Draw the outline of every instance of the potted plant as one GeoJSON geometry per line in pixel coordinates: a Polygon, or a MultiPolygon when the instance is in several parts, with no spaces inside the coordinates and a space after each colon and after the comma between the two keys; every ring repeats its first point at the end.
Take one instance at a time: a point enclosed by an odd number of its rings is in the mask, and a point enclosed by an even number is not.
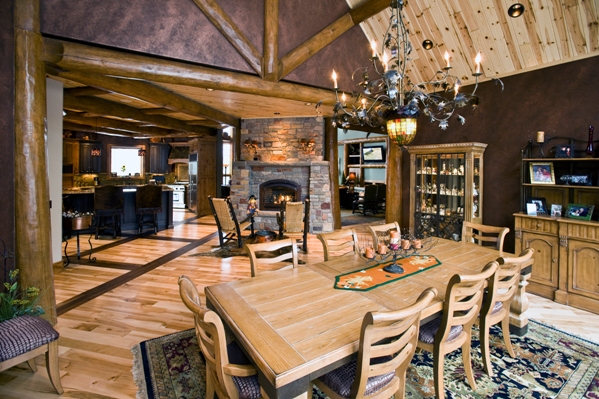
{"type": "Polygon", "coordinates": [[[40,291],[38,287],[27,287],[24,289],[20,288],[18,279],[19,269],[15,268],[9,269],[7,265],[7,260],[12,256],[6,248],[5,242],[0,239],[3,248],[1,254],[3,262],[4,277],[5,281],[0,294],[0,323],[13,318],[25,315],[32,315],[36,316],[44,314],[43,308],[38,304],[40,291]]]}

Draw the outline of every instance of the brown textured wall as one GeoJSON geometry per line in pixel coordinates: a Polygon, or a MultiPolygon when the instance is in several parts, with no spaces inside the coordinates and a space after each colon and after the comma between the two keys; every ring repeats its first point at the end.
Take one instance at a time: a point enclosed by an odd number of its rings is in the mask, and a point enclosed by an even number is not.
{"type": "MultiPolygon", "coordinates": [[[[192,0],[134,0],[125,2],[86,0],[43,0],[42,5],[42,34],[94,44],[198,63],[210,66],[255,74],[253,70],[205,16],[192,0]]],[[[367,65],[370,54],[369,45],[360,28],[356,26],[283,79],[290,81],[326,88],[332,88],[331,72],[334,68],[340,76],[338,85],[345,90],[354,90],[350,76],[356,68],[367,65]]],[[[302,2],[300,7],[296,2],[280,2],[279,25],[279,57],[283,56],[347,12],[349,6],[342,0],[323,0],[316,2],[302,2]]],[[[261,54],[263,49],[264,7],[263,1],[218,0],[220,6],[261,54]]]]}
{"type": "MultiPolygon", "coordinates": [[[[506,250],[514,251],[514,228],[513,213],[520,212],[520,167],[521,151],[527,146],[528,140],[534,140],[537,131],[545,131],[547,136],[566,136],[586,141],[589,125],[599,126],[599,109],[594,88],[599,87],[599,56],[504,78],[505,91],[490,81],[480,85],[476,93],[482,98],[478,109],[465,108],[459,113],[466,118],[466,124],[462,126],[456,119],[452,119],[446,132],[438,128],[438,124],[431,124],[421,116],[419,120],[418,132],[413,144],[428,144],[477,141],[488,144],[485,155],[483,223],[491,225],[508,226],[511,230],[506,242],[506,250]]],[[[409,213],[409,157],[405,156],[402,167],[405,184],[403,188],[403,215],[407,225],[409,213]]],[[[473,87],[463,87],[466,92],[473,87]]]]}
{"type": "MultiPolygon", "coordinates": [[[[0,72],[0,98],[4,99],[0,103],[0,222],[0,237],[5,243],[7,249],[13,252],[15,247],[14,194],[14,106],[13,102],[14,96],[14,10],[13,1],[0,1],[0,72]]],[[[0,282],[4,282],[4,275],[0,272],[0,282]]],[[[0,251],[5,250],[0,242],[0,251]]],[[[9,261],[7,265],[12,266],[13,262],[9,261]]]]}

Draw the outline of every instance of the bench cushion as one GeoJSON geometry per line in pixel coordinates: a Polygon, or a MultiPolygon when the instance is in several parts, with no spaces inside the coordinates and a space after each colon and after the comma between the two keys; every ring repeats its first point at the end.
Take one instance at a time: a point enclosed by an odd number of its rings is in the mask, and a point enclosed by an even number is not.
{"type": "Polygon", "coordinates": [[[0,322],[0,362],[8,360],[42,346],[57,339],[59,334],[48,321],[36,316],[20,316],[15,318],[0,322]]]}

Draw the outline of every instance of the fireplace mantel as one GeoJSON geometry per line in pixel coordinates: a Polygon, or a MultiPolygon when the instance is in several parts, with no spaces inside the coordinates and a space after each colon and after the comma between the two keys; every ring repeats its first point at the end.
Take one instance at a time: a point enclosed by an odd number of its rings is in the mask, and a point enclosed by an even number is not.
{"type": "Polygon", "coordinates": [[[327,161],[236,161],[232,163],[234,167],[238,166],[247,167],[273,166],[296,167],[325,166],[330,163],[327,161]]]}

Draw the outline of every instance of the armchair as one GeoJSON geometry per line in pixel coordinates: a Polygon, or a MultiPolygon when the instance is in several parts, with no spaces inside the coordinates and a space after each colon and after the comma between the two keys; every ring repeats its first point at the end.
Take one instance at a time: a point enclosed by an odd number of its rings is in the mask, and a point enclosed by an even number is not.
{"type": "Polygon", "coordinates": [[[251,229],[250,237],[254,236],[253,218],[250,217],[240,223],[238,221],[231,203],[229,197],[224,199],[220,198],[215,198],[208,196],[209,201],[217,226],[220,245],[221,247],[230,240],[236,239],[239,248],[242,248],[242,237],[241,232],[249,228],[251,229]]]}

